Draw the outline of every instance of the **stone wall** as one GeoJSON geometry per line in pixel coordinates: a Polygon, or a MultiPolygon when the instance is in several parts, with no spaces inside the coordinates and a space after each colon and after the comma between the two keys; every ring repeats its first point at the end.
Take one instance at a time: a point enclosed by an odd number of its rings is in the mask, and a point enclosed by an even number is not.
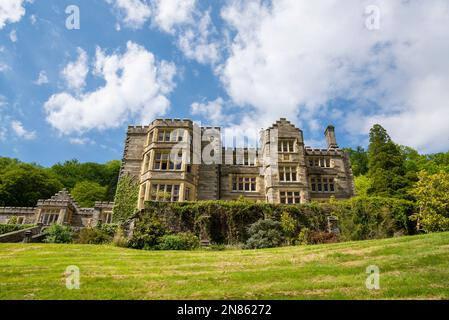
{"type": "Polygon", "coordinates": [[[14,217],[23,218],[23,222],[20,224],[33,224],[37,222],[35,220],[36,208],[18,207],[0,207],[0,224],[7,224],[13,216],[14,217]]]}

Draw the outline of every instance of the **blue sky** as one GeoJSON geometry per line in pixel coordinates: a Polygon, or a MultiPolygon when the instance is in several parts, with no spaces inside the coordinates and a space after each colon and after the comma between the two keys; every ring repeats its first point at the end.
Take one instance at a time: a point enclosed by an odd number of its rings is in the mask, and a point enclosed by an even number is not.
{"type": "Polygon", "coordinates": [[[71,159],[100,162],[121,158],[127,124],[146,124],[155,118],[192,118],[206,125],[221,125],[229,132],[252,135],[284,116],[303,129],[307,144],[319,147],[324,145],[323,131],[329,123],[336,125],[339,144],[345,147],[366,146],[368,129],[376,122],[385,126],[395,141],[425,152],[447,151],[449,147],[449,61],[449,4],[445,0],[415,1],[323,1],[319,2],[284,0],[272,1],[118,0],[12,0],[0,3],[0,155],[47,165],[71,159]],[[76,5],[80,14],[80,30],[68,30],[66,7],[76,5]]]}

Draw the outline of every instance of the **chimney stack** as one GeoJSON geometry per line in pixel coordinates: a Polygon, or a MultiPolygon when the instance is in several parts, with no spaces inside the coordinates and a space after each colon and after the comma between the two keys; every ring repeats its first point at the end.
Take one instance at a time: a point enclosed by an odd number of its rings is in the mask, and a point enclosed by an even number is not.
{"type": "Polygon", "coordinates": [[[331,125],[329,125],[326,130],[325,133],[326,140],[328,149],[330,149],[334,148],[334,149],[338,148],[338,145],[336,139],[335,131],[335,127],[331,125]]]}

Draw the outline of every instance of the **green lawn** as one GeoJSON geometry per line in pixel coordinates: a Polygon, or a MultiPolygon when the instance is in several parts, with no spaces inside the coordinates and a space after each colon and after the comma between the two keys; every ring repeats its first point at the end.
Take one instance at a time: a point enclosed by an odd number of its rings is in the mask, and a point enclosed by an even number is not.
{"type": "Polygon", "coordinates": [[[329,245],[292,247],[254,251],[240,251],[150,252],[124,249],[106,246],[34,244],[30,245],[0,244],[0,299],[324,299],[449,299],[449,232],[429,235],[372,241],[344,243],[329,245]],[[77,265],[81,271],[81,290],[68,290],[65,286],[65,268],[70,265],[77,265]],[[380,269],[380,290],[372,291],[365,288],[366,268],[370,265],[377,265],[380,269]]]}

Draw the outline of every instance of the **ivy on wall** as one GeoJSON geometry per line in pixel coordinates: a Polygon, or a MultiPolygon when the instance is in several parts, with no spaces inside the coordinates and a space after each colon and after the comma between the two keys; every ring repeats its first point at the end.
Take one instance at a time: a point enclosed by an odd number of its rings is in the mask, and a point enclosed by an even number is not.
{"type": "Polygon", "coordinates": [[[137,210],[139,187],[138,183],[129,175],[127,174],[121,177],[118,183],[117,188],[113,211],[113,219],[115,223],[122,223],[128,220],[137,210]]]}
{"type": "Polygon", "coordinates": [[[414,203],[404,200],[376,197],[374,198],[359,197],[348,200],[342,201],[332,201],[324,203],[313,203],[298,205],[289,205],[258,203],[243,201],[210,201],[175,203],[147,202],[145,208],[134,216],[135,230],[146,230],[147,217],[157,216],[170,233],[192,232],[202,239],[206,239],[214,243],[225,244],[232,244],[245,243],[249,237],[248,230],[250,225],[260,220],[267,219],[282,222],[282,217],[289,216],[294,222],[295,230],[291,230],[291,234],[296,234],[303,230],[319,232],[328,232],[328,216],[338,216],[342,240],[357,240],[383,238],[392,236],[397,233],[410,234],[414,232],[414,224],[408,219],[414,210],[414,203]]]}

